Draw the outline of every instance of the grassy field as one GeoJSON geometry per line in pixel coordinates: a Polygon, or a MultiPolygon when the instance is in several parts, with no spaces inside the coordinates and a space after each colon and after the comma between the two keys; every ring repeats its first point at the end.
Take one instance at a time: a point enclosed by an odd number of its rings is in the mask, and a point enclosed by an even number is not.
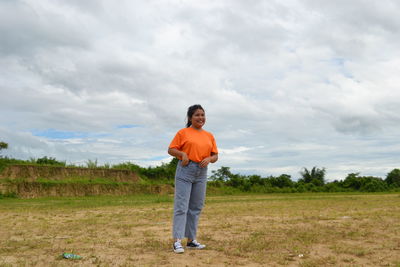
{"type": "Polygon", "coordinates": [[[318,194],[241,195],[221,196],[209,196],[200,221],[198,240],[208,245],[207,250],[197,251],[187,251],[181,255],[175,255],[171,249],[171,236],[172,196],[144,195],[139,196],[52,198],[30,199],[0,199],[0,266],[71,266],[71,260],[62,259],[60,255],[64,252],[71,252],[81,255],[84,259],[72,261],[73,266],[273,266],[400,266],[400,194],[318,194]]]}

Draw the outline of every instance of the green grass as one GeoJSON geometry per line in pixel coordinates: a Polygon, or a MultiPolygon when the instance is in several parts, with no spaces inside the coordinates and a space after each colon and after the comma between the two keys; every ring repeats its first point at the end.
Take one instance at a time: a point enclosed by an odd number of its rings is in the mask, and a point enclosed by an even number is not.
{"type": "Polygon", "coordinates": [[[139,195],[121,196],[96,196],[74,197],[48,197],[28,199],[24,199],[6,198],[0,199],[1,210],[24,210],[28,209],[44,210],[56,207],[59,209],[82,209],[104,207],[129,206],[153,204],[156,203],[173,202],[173,196],[166,195],[144,194],[137,194],[139,195]]]}
{"type": "Polygon", "coordinates": [[[397,266],[400,261],[400,203],[400,194],[370,194],[338,193],[332,194],[311,193],[307,194],[269,194],[209,195],[200,220],[198,239],[209,246],[205,251],[190,251],[178,256],[171,252],[171,227],[173,200],[173,195],[148,195],[38,198],[34,199],[18,199],[6,198],[0,199],[0,213],[2,220],[0,231],[0,266],[38,265],[69,266],[70,262],[57,257],[63,252],[73,252],[84,257],[79,263],[84,266],[136,266],[182,266],[194,264],[198,266],[283,266],[287,265],[300,266],[397,266]]]}
{"type": "MultiPolygon", "coordinates": [[[[129,206],[143,204],[148,204],[166,202],[173,202],[173,195],[141,194],[121,196],[95,196],[73,197],[42,197],[30,199],[17,199],[14,194],[9,196],[4,194],[0,201],[2,208],[16,209],[26,207],[46,209],[56,206],[60,208],[86,208],[97,207],[120,206],[129,206]]],[[[302,202],[329,200],[334,201],[338,203],[342,202],[359,201],[371,195],[377,196],[382,195],[394,195],[389,193],[375,193],[371,194],[353,193],[299,193],[277,194],[259,194],[257,193],[251,194],[240,193],[231,197],[221,194],[210,194],[206,200],[206,204],[231,203],[247,203],[270,202],[272,207],[276,206],[278,202],[295,202],[298,204],[302,202]]],[[[310,215],[304,214],[305,218],[310,215]]],[[[400,202],[400,194],[398,197],[400,202]]]]}
{"type": "Polygon", "coordinates": [[[18,197],[15,192],[10,192],[8,193],[0,193],[0,199],[9,198],[16,198],[18,197]]]}

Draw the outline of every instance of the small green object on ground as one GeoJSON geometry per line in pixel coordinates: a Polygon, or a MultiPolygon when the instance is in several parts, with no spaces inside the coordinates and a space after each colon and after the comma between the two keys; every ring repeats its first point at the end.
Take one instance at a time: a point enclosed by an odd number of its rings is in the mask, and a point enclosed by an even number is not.
{"type": "Polygon", "coordinates": [[[82,259],[82,257],[78,255],[70,253],[63,253],[62,256],[63,258],[70,259],[79,260],[77,259],[82,259]]]}

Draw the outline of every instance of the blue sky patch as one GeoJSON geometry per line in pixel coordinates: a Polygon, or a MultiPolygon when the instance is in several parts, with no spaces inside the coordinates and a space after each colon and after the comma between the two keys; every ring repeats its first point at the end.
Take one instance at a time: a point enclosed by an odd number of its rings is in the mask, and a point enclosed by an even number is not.
{"type": "Polygon", "coordinates": [[[140,127],[140,125],[130,124],[126,124],[122,125],[118,125],[117,128],[120,129],[126,129],[140,127]]]}
{"type": "Polygon", "coordinates": [[[83,132],[65,131],[58,130],[50,128],[51,129],[41,130],[32,130],[30,131],[34,136],[43,137],[51,139],[68,139],[79,138],[98,137],[102,137],[110,135],[108,134],[100,134],[83,132]]]}
{"type": "Polygon", "coordinates": [[[35,136],[44,137],[52,139],[62,139],[81,138],[88,137],[88,135],[87,133],[79,132],[65,131],[61,131],[53,129],[48,129],[46,130],[32,130],[31,133],[35,136]]]}

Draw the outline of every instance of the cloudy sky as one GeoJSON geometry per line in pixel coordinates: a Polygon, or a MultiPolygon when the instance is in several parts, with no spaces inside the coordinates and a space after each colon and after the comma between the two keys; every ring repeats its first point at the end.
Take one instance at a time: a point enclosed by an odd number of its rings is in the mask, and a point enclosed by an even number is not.
{"type": "Polygon", "coordinates": [[[343,179],[352,172],[383,177],[394,168],[400,168],[400,48],[400,1],[337,0],[333,1],[306,0],[292,1],[206,1],[187,1],[35,0],[28,1],[0,0],[0,140],[9,143],[9,149],[1,151],[2,155],[25,159],[47,156],[82,165],[89,160],[113,164],[129,161],[144,166],[155,166],[171,160],[166,151],[176,131],[184,127],[187,107],[198,102],[205,108],[207,119],[205,129],[214,134],[220,151],[220,160],[211,166],[211,171],[226,165],[235,173],[269,175],[289,174],[296,180],[302,167],[326,167],[328,180],[343,179]]]}

